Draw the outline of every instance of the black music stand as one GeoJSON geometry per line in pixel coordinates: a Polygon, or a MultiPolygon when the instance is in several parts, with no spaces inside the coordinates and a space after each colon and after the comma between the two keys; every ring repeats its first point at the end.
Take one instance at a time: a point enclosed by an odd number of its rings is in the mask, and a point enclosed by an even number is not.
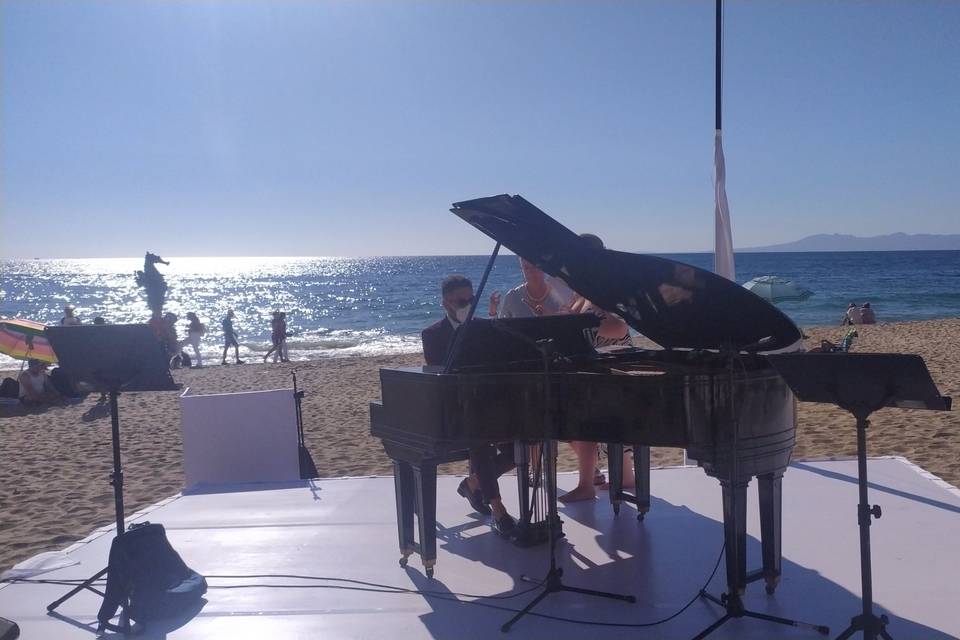
{"type": "MultiPolygon", "coordinates": [[[[60,367],[75,386],[81,382],[96,391],[109,393],[113,465],[110,482],[114,489],[117,536],[124,535],[123,479],[120,452],[118,397],[122,391],[173,391],[181,387],[173,381],[159,342],[148,325],[103,325],[47,327],[46,334],[58,358],[60,367]]],[[[47,606],[47,611],[52,612],[64,602],[85,589],[104,597],[92,584],[110,571],[108,566],[89,578],[62,597],[47,606]]],[[[120,627],[129,631],[129,623],[124,602],[120,627]]]]}
{"type": "MultiPolygon", "coordinates": [[[[548,571],[543,580],[538,583],[542,590],[538,595],[501,627],[501,632],[508,632],[516,621],[531,612],[534,607],[549,594],[559,592],[568,592],[629,602],[636,602],[635,596],[600,591],[565,585],[562,580],[563,570],[558,566],[556,548],[559,537],[556,530],[561,526],[557,505],[556,466],[556,441],[546,436],[541,445],[541,456],[543,460],[544,482],[547,500],[547,528],[550,563],[548,571]]],[[[543,339],[535,343],[542,356],[544,383],[543,382],[544,426],[553,424],[553,415],[550,373],[550,363],[555,356],[552,339],[543,339]]],[[[526,581],[537,582],[529,579],[525,576],[520,577],[526,581]]],[[[547,428],[544,433],[550,433],[547,428]]]]}
{"type": "Polygon", "coordinates": [[[871,517],[880,518],[882,513],[879,505],[870,506],[868,502],[866,435],[870,415],[880,408],[889,407],[950,411],[951,398],[940,396],[921,356],[903,354],[807,353],[771,355],[767,358],[801,401],[833,404],[851,413],[856,420],[859,500],[857,518],[859,527],[862,594],[862,611],[836,639],[843,640],[862,630],[864,640],[874,640],[878,635],[885,640],[892,640],[885,628],[889,621],[886,615],[875,616],[873,609],[870,533],[871,517]]]}

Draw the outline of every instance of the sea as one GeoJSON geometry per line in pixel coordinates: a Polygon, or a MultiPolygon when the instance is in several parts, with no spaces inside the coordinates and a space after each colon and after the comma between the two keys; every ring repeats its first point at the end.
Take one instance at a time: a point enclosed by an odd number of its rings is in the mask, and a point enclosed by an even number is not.
{"type": "MultiPolygon", "coordinates": [[[[291,359],[384,355],[419,351],[419,331],[440,318],[439,283],[446,274],[461,273],[479,282],[488,256],[348,257],[199,257],[169,258],[170,266],[159,266],[169,286],[165,309],[180,315],[180,337],[186,337],[185,313],[192,310],[209,326],[201,350],[206,363],[219,363],[222,345],[221,318],[232,307],[241,344],[241,356],[253,360],[263,355],[270,346],[270,317],[272,310],[285,310],[291,335],[288,342],[291,359]]],[[[870,302],[880,322],[960,317],[960,251],[882,252],[741,253],[736,255],[737,281],[743,283],[759,275],[776,275],[790,279],[815,292],[808,300],[778,305],[800,326],[837,325],[848,303],[870,302]]],[[[0,316],[26,318],[50,324],[59,322],[64,304],[76,304],[78,315],[85,324],[100,315],[109,323],[144,323],[149,317],[145,295],[135,282],[134,271],[142,268],[142,258],[3,260],[0,278],[0,316]]],[[[497,259],[486,290],[506,291],[522,281],[517,257],[504,254],[497,259]]],[[[662,256],[706,269],[712,268],[712,253],[693,253],[662,256]]],[[[16,369],[21,363],[0,354],[0,369],[16,369]]]]}

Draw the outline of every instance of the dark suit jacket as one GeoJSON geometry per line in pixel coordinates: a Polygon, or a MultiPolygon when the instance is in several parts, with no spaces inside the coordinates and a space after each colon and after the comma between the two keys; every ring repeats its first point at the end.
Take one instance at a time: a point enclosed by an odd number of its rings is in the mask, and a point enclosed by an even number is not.
{"type": "Polygon", "coordinates": [[[455,330],[447,317],[445,315],[444,318],[422,331],[421,335],[425,360],[427,365],[443,365],[455,330]]]}

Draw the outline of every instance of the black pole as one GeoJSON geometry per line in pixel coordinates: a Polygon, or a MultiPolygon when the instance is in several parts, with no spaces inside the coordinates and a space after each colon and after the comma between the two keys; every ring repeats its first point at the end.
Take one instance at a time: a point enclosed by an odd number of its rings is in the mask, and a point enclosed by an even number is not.
{"type": "MultiPolygon", "coordinates": [[[[862,615],[866,618],[872,617],[873,611],[871,551],[870,550],[870,529],[871,519],[870,506],[868,500],[868,482],[866,452],[866,431],[868,424],[866,418],[858,417],[857,432],[858,466],[859,477],[858,488],[859,499],[858,510],[858,521],[860,537],[861,574],[862,594],[862,615]]],[[[872,638],[873,634],[865,629],[864,638],[872,638]]]]}
{"type": "Polygon", "coordinates": [[[716,0],[716,30],[715,37],[716,41],[715,45],[716,49],[715,56],[715,129],[719,132],[722,128],[722,22],[722,0],[716,0]]]}
{"type": "Polygon", "coordinates": [[[486,266],[472,303],[471,304],[467,318],[462,325],[458,327],[453,337],[453,342],[448,351],[446,359],[443,368],[443,373],[447,374],[451,372],[453,365],[459,354],[460,348],[465,332],[460,329],[469,323],[473,318],[481,296],[485,287],[488,277],[493,267],[502,244],[498,241],[495,246],[486,266]]]}
{"type": "Polygon", "coordinates": [[[115,511],[117,527],[117,536],[123,535],[125,530],[124,521],[123,486],[123,476],[121,464],[118,401],[119,391],[111,390],[109,394],[111,417],[113,458],[113,472],[111,476],[111,484],[114,488],[115,500],[115,511]]]}
{"type": "Polygon", "coordinates": [[[850,625],[835,640],[844,640],[853,636],[858,631],[862,631],[863,640],[875,640],[878,636],[884,640],[891,640],[891,635],[885,630],[889,620],[886,615],[876,616],[873,611],[872,576],[870,540],[870,528],[873,517],[879,518],[881,514],[880,507],[869,505],[868,498],[867,458],[866,445],[866,431],[869,425],[869,413],[853,411],[857,421],[858,490],[859,496],[858,509],[858,517],[860,548],[862,598],[861,614],[852,618],[850,625]]]}

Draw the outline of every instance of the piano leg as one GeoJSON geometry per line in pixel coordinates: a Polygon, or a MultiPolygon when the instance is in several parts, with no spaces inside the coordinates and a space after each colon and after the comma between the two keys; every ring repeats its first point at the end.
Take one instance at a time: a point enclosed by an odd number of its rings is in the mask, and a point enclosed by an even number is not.
{"type": "Polygon", "coordinates": [[[409,463],[403,461],[393,460],[395,491],[399,541],[399,546],[401,553],[400,566],[405,567],[411,554],[415,551],[414,532],[414,516],[415,508],[414,479],[412,469],[409,463]]]}
{"type": "Polygon", "coordinates": [[[436,562],[436,502],[437,480],[437,466],[435,462],[425,461],[412,467],[416,488],[416,496],[418,507],[418,517],[420,552],[427,577],[433,577],[434,569],[436,562]]]}
{"type": "Polygon", "coordinates": [[[773,594],[778,584],[781,573],[781,563],[782,473],[775,473],[758,476],[758,482],[763,568],[762,572],[766,585],[767,594],[773,594]]]}
{"type": "Polygon", "coordinates": [[[608,463],[608,474],[609,496],[612,506],[614,514],[618,516],[623,498],[623,445],[616,443],[607,443],[608,463]]]}
{"type": "Polygon", "coordinates": [[[633,460],[635,476],[635,489],[636,503],[638,512],[637,517],[641,522],[650,508],[650,446],[633,445],[633,460]]]}
{"type": "Polygon", "coordinates": [[[727,581],[728,588],[741,594],[745,591],[746,583],[746,510],[748,481],[732,484],[728,481],[721,481],[723,500],[724,528],[727,581]]]}

